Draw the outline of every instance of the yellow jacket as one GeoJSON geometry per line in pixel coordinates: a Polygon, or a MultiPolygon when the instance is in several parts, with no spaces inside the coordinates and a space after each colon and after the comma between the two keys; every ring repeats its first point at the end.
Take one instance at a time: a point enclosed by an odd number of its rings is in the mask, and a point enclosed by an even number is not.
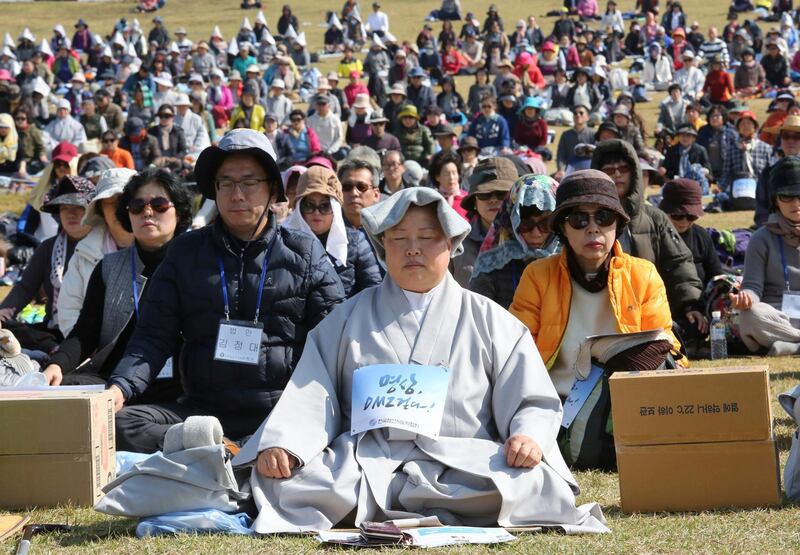
{"type": "MultiPolygon", "coordinates": [[[[247,123],[246,127],[260,132],[264,132],[264,124],[266,112],[262,105],[255,104],[252,109],[250,121],[245,123],[247,123]]],[[[236,122],[245,117],[244,111],[241,106],[236,106],[233,110],[228,125],[230,130],[236,128],[236,122]]]]}
{"type": "MultiPolygon", "coordinates": [[[[535,261],[528,265],[523,274],[509,310],[528,327],[547,367],[552,367],[558,354],[568,322],[572,295],[572,284],[567,265],[566,250],[559,254],[535,261]]],[[[662,328],[671,336],[675,351],[679,352],[680,344],[671,329],[672,320],[664,284],[655,267],[651,262],[623,253],[618,242],[614,244],[614,256],[610,263],[607,289],[619,333],[629,333],[662,328]]]]}

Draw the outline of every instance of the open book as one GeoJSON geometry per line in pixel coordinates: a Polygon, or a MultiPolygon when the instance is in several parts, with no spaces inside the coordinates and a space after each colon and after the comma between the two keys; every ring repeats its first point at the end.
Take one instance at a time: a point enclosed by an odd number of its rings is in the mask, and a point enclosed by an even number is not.
{"type": "Polygon", "coordinates": [[[662,329],[654,329],[645,331],[629,333],[620,333],[589,336],[582,342],[573,368],[580,379],[585,379],[590,375],[592,358],[603,364],[613,357],[629,349],[646,343],[665,340],[671,343],[673,339],[662,329]]]}

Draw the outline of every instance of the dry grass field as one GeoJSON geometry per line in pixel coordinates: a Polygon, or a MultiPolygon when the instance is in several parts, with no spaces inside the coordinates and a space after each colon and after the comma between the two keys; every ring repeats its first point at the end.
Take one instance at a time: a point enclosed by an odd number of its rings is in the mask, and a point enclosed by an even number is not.
{"type": "MultiPolygon", "coordinates": [[[[576,476],[583,489],[579,502],[599,501],[603,506],[613,534],[596,537],[568,537],[550,534],[521,536],[517,542],[496,548],[462,547],[436,551],[446,553],[520,552],[530,553],[800,553],[800,508],[787,503],[779,507],[759,510],[726,510],[700,513],[627,515],[621,512],[617,474],[581,471],[576,476]]],[[[32,511],[34,522],[68,522],[76,527],[72,533],[37,536],[32,546],[35,553],[258,553],[309,552],[318,548],[311,538],[291,537],[246,538],[218,536],[183,536],[142,540],[134,538],[135,521],[104,516],[87,509],[64,508],[32,511]]],[[[49,37],[54,24],[62,22],[69,31],[78,17],[87,19],[95,33],[108,34],[117,19],[138,17],[147,31],[151,17],[132,13],[135,2],[52,2],[0,4],[0,30],[16,37],[26,25],[40,38],[49,37]]],[[[238,0],[169,0],[166,8],[160,12],[170,30],[185,25],[192,40],[206,39],[217,24],[228,39],[235,34],[244,14],[253,20],[256,12],[241,12],[238,0]]],[[[392,32],[399,37],[414,39],[427,13],[437,6],[437,0],[382,0],[383,8],[390,16],[392,32]]],[[[300,31],[306,31],[311,51],[321,47],[325,11],[341,9],[342,0],[292,0],[291,5],[302,23],[300,31]]],[[[800,364],[793,358],[749,358],[735,363],[769,364],[772,398],[800,381],[800,364]]],[[[509,30],[519,18],[536,15],[545,31],[552,29],[552,21],[543,15],[561,4],[536,0],[525,2],[496,2],[509,30]]],[[[690,20],[698,20],[705,29],[711,23],[723,27],[727,2],[685,0],[683,4],[690,20]]],[[[746,227],[751,223],[751,213],[707,215],[700,224],[721,228],[746,227]]],[[[782,466],[788,454],[791,430],[788,419],[773,400],[777,436],[782,466]]],[[[15,195],[0,195],[0,211],[21,209],[25,199],[15,195]]],[[[272,28],[277,24],[281,2],[269,0],[263,9],[272,28]]],[[[658,96],[638,109],[648,118],[648,130],[654,127],[658,96]]],[[[482,18],[489,1],[462,0],[462,6],[482,18]]],[[[767,101],[756,101],[752,105],[762,118],[767,101]]],[[[324,70],[332,68],[337,61],[329,58],[319,67],[324,70]]],[[[459,89],[465,92],[470,82],[468,78],[459,78],[459,89]]],[[[632,10],[633,0],[623,0],[620,9],[632,10]]],[[[13,552],[13,540],[2,544],[4,552],[13,552]]],[[[362,0],[362,10],[368,10],[369,0],[362,0]]],[[[715,365],[710,360],[696,365],[715,365]]]]}

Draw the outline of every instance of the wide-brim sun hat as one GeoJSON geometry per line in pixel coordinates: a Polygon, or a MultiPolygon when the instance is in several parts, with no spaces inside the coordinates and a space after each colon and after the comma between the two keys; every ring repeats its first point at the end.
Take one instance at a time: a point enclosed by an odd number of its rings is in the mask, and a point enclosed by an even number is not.
{"type": "Polygon", "coordinates": [[[104,199],[110,198],[123,192],[124,188],[130,179],[138,173],[134,170],[125,168],[115,168],[106,170],[102,173],[98,182],[91,200],[88,205],[82,222],[84,225],[95,226],[104,222],[103,216],[99,214],[96,205],[104,199]]]}
{"type": "Polygon", "coordinates": [[[216,191],[215,182],[217,170],[226,157],[235,154],[245,154],[250,155],[257,159],[266,170],[271,187],[277,188],[277,202],[287,202],[281,178],[281,173],[276,161],[277,157],[271,142],[264,134],[251,129],[234,129],[226,133],[216,146],[207,147],[200,153],[195,166],[195,174],[200,192],[207,198],[216,200],[216,191]]]}

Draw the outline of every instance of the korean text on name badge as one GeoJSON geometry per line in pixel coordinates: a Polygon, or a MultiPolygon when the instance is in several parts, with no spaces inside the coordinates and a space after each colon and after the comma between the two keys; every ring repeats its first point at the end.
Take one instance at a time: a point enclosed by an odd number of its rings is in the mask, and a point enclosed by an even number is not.
{"type": "Polygon", "coordinates": [[[353,377],[351,414],[351,434],[355,435],[368,430],[387,427],[401,429],[432,438],[438,438],[448,389],[450,373],[447,369],[439,366],[405,365],[371,365],[355,370],[353,377]]]}

